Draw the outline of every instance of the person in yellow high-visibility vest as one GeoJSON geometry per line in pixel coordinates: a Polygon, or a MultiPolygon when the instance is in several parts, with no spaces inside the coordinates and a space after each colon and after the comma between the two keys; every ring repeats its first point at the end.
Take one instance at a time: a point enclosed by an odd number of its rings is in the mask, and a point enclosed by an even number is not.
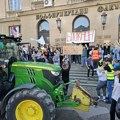
{"type": "Polygon", "coordinates": [[[106,67],[105,65],[104,69],[107,70],[107,82],[108,96],[108,100],[105,102],[110,103],[111,103],[112,99],[111,97],[112,95],[112,88],[114,81],[114,72],[113,68],[114,70],[112,63],[111,64],[111,59],[107,59],[106,62],[106,67]]]}

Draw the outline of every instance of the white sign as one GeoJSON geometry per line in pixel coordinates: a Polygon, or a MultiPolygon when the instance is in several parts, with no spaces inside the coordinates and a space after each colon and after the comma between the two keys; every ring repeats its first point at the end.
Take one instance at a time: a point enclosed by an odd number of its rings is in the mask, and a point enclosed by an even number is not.
{"type": "Polygon", "coordinates": [[[63,54],[66,55],[78,55],[82,54],[82,45],[78,45],[80,46],[63,46],[63,54]]]}
{"type": "Polygon", "coordinates": [[[95,30],[91,31],[81,32],[68,32],[66,36],[66,43],[89,43],[94,42],[95,38],[95,30]]]}
{"type": "Polygon", "coordinates": [[[44,7],[46,7],[53,6],[53,0],[44,0],[44,7]]]}

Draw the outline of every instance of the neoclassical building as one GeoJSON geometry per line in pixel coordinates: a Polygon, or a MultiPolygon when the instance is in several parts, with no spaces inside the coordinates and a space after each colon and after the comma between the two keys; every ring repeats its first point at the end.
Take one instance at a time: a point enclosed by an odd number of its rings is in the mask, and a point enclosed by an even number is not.
{"type": "Polygon", "coordinates": [[[12,35],[12,26],[14,25],[19,33],[22,33],[23,42],[30,42],[35,45],[36,43],[35,39],[36,40],[43,36],[44,39],[46,43],[49,43],[53,45],[57,45],[59,46],[66,45],[66,33],[69,32],[79,32],[95,30],[95,44],[99,43],[101,44],[110,42],[114,44],[118,44],[119,43],[120,35],[119,36],[120,28],[120,0],[0,0],[0,34],[12,35]]]}

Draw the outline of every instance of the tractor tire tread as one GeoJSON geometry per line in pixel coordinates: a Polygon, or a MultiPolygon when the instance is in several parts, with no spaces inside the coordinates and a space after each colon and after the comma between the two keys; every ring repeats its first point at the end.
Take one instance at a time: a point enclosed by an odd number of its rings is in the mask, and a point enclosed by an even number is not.
{"type": "Polygon", "coordinates": [[[13,93],[13,97],[12,95],[8,101],[8,103],[6,107],[6,112],[7,110],[6,114],[5,115],[6,119],[8,119],[8,117],[7,112],[10,112],[9,111],[9,110],[15,99],[20,98],[18,97],[25,96],[23,97],[28,96],[32,96],[30,97],[35,96],[36,96],[38,100],[42,101],[47,107],[48,111],[49,109],[50,116],[50,120],[53,120],[55,117],[55,106],[53,101],[50,95],[49,96],[45,90],[42,90],[38,88],[35,88],[30,90],[24,89],[26,90],[19,91],[14,94],[13,93]]]}

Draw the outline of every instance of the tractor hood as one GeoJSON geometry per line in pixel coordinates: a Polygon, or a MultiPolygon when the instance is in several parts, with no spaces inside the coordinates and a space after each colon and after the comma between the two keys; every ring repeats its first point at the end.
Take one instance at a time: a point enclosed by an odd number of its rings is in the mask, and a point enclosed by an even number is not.
{"type": "Polygon", "coordinates": [[[35,68],[47,70],[54,71],[59,71],[62,69],[58,66],[53,64],[38,62],[15,62],[11,65],[14,67],[16,66],[17,67],[24,67],[35,68]]]}

